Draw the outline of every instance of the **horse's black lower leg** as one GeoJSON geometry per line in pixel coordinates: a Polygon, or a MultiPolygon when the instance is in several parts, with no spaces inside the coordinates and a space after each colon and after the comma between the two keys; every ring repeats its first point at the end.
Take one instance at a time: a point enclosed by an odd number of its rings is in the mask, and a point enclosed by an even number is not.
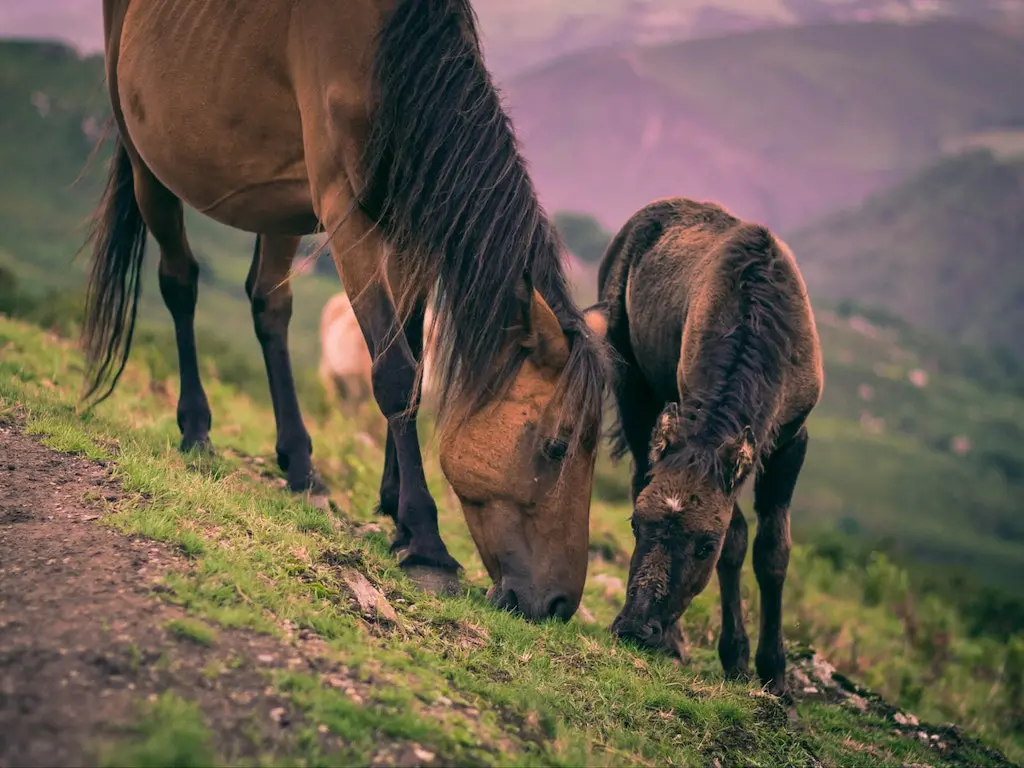
{"type": "Polygon", "coordinates": [[[719,656],[727,679],[745,678],[749,669],[749,640],[744,626],[740,588],[741,572],[747,551],[748,539],[747,523],[739,504],[735,502],[731,521],[716,568],[720,587],[722,618],[722,626],[718,644],[719,656]]]}
{"type": "MultiPolygon", "coordinates": [[[[393,465],[398,469],[399,487],[396,521],[396,541],[406,545],[401,564],[403,568],[422,567],[453,573],[461,567],[449,553],[439,534],[437,508],[427,486],[418,439],[415,409],[411,409],[416,375],[416,361],[405,334],[399,331],[396,338],[397,314],[389,292],[381,282],[374,281],[352,300],[353,307],[374,363],[372,377],[373,392],[381,411],[388,421],[388,431],[394,446],[393,465]]],[[[393,489],[394,469],[390,474],[386,466],[381,489],[387,482],[389,491],[393,489]]]]}
{"type": "Polygon", "coordinates": [[[297,396],[288,346],[288,329],[292,312],[292,293],[288,276],[299,242],[299,238],[261,235],[257,237],[251,267],[245,284],[246,292],[250,299],[254,328],[264,356],[277,431],[276,451],[278,465],[287,475],[289,488],[296,492],[310,491],[315,495],[325,495],[327,490],[312,466],[312,442],[302,418],[297,396]]]}
{"type": "Polygon", "coordinates": [[[198,296],[199,266],[188,243],[185,230],[182,202],[145,169],[138,169],[135,178],[135,190],[142,215],[160,248],[160,260],[158,275],[160,292],[174,323],[180,382],[177,410],[177,422],[182,435],[180,450],[212,451],[209,435],[212,419],[209,403],[201,382],[195,333],[195,312],[198,296]]]}
{"type": "MultiPolygon", "coordinates": [[[[394,431],[389,422],[385,446],[385,456],[380,489],[378,513],[391,517],[396,527],[396,534],[392,546],[393,551],[409,547],[411,537],[409,532],[398,520],[401,485],[401,477],[394,431]]],[[[420,359],[423,349],[424,318],[425,310],[423,303],[419,301],[414,307],[404,325],[404,333],[411,353],[416,360],[420,359]]],[[[420,393],[418,387],[414,394],[414,404],[409,410],[409,418],[415,421],[418,410],[420,393]]]]}
{"type": "Polygon", "coordinates": [[[758,675],[771,692],[783,696],[788,696],[785,674],[786,663],[782,629],[782,593],[787,571],[791,547],[789,509],[793,493],[806,453],[808,438],[806,427],[801,427],[794,437],[777,447],[765,463],[755,482],[755,509],[758,520],[758,528],[753,547],[753,564],[761,595],[760,637],[755,659],[758,675]]]}

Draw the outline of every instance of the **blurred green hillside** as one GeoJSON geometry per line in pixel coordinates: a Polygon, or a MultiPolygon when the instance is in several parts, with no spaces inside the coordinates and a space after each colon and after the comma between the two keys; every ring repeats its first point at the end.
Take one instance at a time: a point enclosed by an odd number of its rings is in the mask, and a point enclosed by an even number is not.
{"type": "MultiPolygon", "coordinates": [[[[78,289],[87,263],[87,254],[74,258],[83,241],[87,220],[98,200],[105,180],[107,153],[99,152],[85,173],[79,178],[109,111],[101,57],[80,58],[68,48],[54,44],[0,41],[0,264],[15,272],[24,288],[38,293],[48,288],[78,289]]],[[[201,263],[201,287],[197,326],[202,335],[230,342],[242,356],[256,364],[262,362],[243,287],[255,236],[226,228],[189,210],[187,216],[190,239],[201,263]]],[[[332,293],[341,289],[337,277],[309,275],[294,280],[296,298],[291,337],[297,364],[314,367],[319,354],[318,329],[320,309],[332,293]]],[[[156,284],[157,247],[150,237],[141,316],[144,323],[166,326],[168,318],[156,284]]]]}

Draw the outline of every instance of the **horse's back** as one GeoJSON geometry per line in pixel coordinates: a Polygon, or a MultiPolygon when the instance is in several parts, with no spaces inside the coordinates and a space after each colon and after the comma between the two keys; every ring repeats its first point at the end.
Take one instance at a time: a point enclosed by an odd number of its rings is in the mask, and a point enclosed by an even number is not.
{"type": "Polygon", "coordinates": [[[311,178],[317,169],[307,167],[307,148],[321,128],[304,125],[300,103],[322,103],[327,93],[310,94],[311,71],[321,68],[356,102],[364,103],[369,89],[368,56],[380,11],[375,0],[342,3],[266,0],[256,3],[237,0],[171,0],[135,2],[110,4],[114,14],[123,13],[123,25],[109,19],[107,34],[119,38],[108,42],[108,71],[118,128],[133,152],[165,187],[199,211],[227,225],[248,231],[306,235],[316,226],[311,178]],[[323,15],[321,39],[296,40],[295,24],[310,27],[315,14],[323,15]],[[344,42],[331,47],[328,32],[344,42]]]}

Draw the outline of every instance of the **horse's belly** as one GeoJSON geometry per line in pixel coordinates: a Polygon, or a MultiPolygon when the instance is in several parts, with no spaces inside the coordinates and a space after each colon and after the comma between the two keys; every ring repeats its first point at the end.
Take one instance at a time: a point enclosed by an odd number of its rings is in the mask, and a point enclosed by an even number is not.
{"type": "Polygon", "coordinates": [[[287,25],[273,23],[282,3],[245,3],[247,13],[216,21],[207,18],[219,4],[194,0],[156,2],[131,4],[126,17],[117,66],[117,90],[128,140],[154,175],[177,196],[201,212],[228,225],[255,232],[307,233],[315,224],[303,149],[300,116],[288,79],[283,32],[287,25]]]}

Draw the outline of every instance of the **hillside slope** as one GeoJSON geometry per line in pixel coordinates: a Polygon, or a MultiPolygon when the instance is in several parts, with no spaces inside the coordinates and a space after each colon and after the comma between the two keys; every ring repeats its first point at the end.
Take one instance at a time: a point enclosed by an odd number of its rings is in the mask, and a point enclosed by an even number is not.
{"type": "MultiPolygon", "coordinates": [[[[628,524],[622,505],[596,504],[592,516],[595,543],[583,608],[572,622],[534,625],[490,607],[482,597],[487,578],[456,504],[447,492],[432,453],[427,468],[444,538],[466,569],[466,594],[444,599],[418,593],[398,568],[373,505],[383,455],[381,423],[365,410],[309,425],[337,509],[335,515],[309,507],[275,487],[273,420],[265,409],[227,386],[211,387],[217,457],[209,461],[177,454],[170,384],[133,363],[114,398],[84,418],[73,408],[79,360],[68,345],[26,325],[0,320],[0,454],[7,493],[0,492],[0,551],[8,568],[0,574],[0,617],[13,600],[28,604],[0,640],[0,660],[31,658],[33,676],[17,661],[5,678],[10,695],[0,698],[0,723],[18,737],[0,742],[0,761],[44,765],[59,749],[63,764],[91,763],[88,752],[99,747],[105,765],[561,765],[777,765],[842,766],[863,764],[1008,767],[1007,759],[951,726],[934,727],[868,693],[805,648],[819,645],[833,664],[912,704],[923,720],[955,719],[1015,760],[1024,755],[1022,736],[1013,730],[1019,674],[1024,664],[1016,645],[964,636],[950,607],[927,599],[915,605],[903,572],[877,557],[866,571],[835,566],[797,545],[786,586],[786,627],[799,723],[755,684],[723,681],[716,653],[718,597],[713,583],[685,615],[693,659],[684,666],[613,640],[605,628],[622,604],[628,524]],[[131,723],[133,698],[143,719],[131,723]],[[120,540],[95,525],[130,535],[120,540]],[[58,536],[78,546],[54,547],[58,536]]],[[[758,604],[749,557],[744,579],[746,625],[756,637],[758,604]]]]}
{"type": "Polygon", "coordinates": [[[867,194],[909,176],[935,158],[949,139],[1021,119],[1020,93],[1024,92],[1024,45],[1001,33],[959,22],[939,21],[916,25],[878,23],[781,29],[654,47],[599,49],[564,58],[507,83],[507,97],[540,191],[548,208],[587,211],[614,230],[638,207],[660,196],[679,195],[721,201],[742,215],[787,230],[859,201],[867,194]]]}
{"type": "Polygon", "coordinates": [[[872,197],[859,206],[828,217],[792,234],[788,239],[798,255],[811,295],[831,299],[851,299],[875,305],[913,324],[959,342],[1002,347],[1024,357],[1024,160],[1002,162],[985,150],[958,155],[938,163],[902,185],[872,197]]]}

